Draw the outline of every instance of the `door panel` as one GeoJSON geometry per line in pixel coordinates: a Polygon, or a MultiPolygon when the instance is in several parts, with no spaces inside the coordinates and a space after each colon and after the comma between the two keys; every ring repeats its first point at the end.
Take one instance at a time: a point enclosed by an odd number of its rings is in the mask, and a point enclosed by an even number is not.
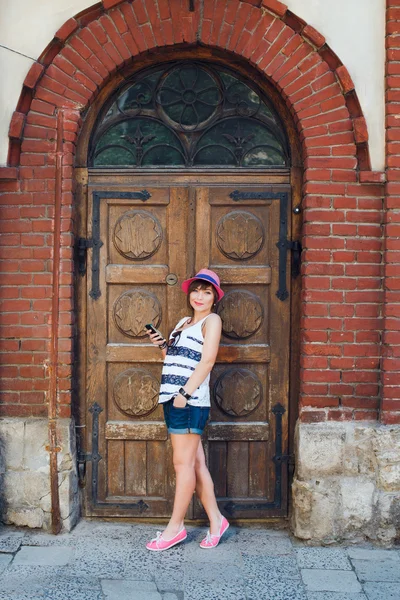
{"type": "MultiPolygon", "coordinates": [[[[288,367],[289,345],[289,301],[280,301],[276,295],[279,285],[279,250],[277,246],[282,218],[280,193],[288,191],[288,187],[253,185],[250,177],[243,176],[232,185],[201,183],[193,176],[173,184],[125,186],[122,191],[96,186],[89,187],[90,238],[97,240],[88,256],[87,363],[87,407],[92,410],[93,420],[88,422],[88,439],[97,443],[99,456],[88,468],[87,515],[162,517],[170,514],[173,500],[174,482],[171,447],[163,420],[162,408],[157,405],[162,355],[149,343],[143,328],[150,321],[166,335],[188,310],[179,284],[195,271],[207,266],[219,273],[225,296],[218,309],[223,321],[221,345],[211,379],[212,401],[211,417],[204,436],[204,445],[221,509],[232,517],[255,518],[286,515],[287,493],[286,468],[281,469],[287,452],[288,367]],[[98,417],[98,434],[90,428],[98,417]],[[237,201],[234,191],[246,196],[237,201]],[[94,283],[98,277],[98,292],[94,283]]],[[[200,504],[196,499],[187,516],[196,518],[205,516],[200,504]]],[[[287,286],[290,291],[289,260],[287,256],[287,286]]]]}
{"type": "MultiPolygon", "coordinates": [[[[212,478],[218,482],[217,491],[220,508],[234,517],[260,517],[286,514],[286,498],[276,498],[275,489],[277,476],[273,459],[276,453],[275,416],[271,410],[279,403],[287,412],[289,345],[289,303],[280,301],[276,295],[279,285],[279,251],[277,247],[282,219],[280,196],[260,198],[266,190],[264,186],[236,186],[235,190],[252,197],[235,201],[232,187],[213,187],[197,190],[197,215],[202,224],[197,230],[196,251],[196,270],[206,265],[220,274],[225,295],[217,309],[223,321],[223,333],[220,352],[211,378],[212,398],[211,420],[205,436],[212,478]]],[[[195,516],[205,516],[202,507],[196,501],[195,516]]],[[[284,435],[281,447],[282,454],[286,454],[287,435],[284,435]]],[[[286,430],[286,411],[283,419],[286,430]]],[[[286,265],[289,274],[289,256],[286,265]]]]}
{"type": "MultiPolygon", "coordinates": [[[[166,334],[174,325],[178,314],[184,313],[184,299],[174,286],[166,285],[166,278],[171,272],[181,281],[186,275],[186,238],[188,206],[187,197],[188,191],[186,187],[174,188],[147,188],[148,199],[126,198],[127,193],[93,190],[88,199],[101,197],[99,209],[100,239],[102,243],[99,254],[99,297],[88,299],[88,402],[90,407],[95,401],[102,409],[99,415],[99,451],[102,458],[98,463],[98,476],[90,510],[92,514],[133,514],[142,511],[149,517],[170,514],[172,497],[169,482],[174,479],[162,409],[157,403],[162,356],[149,342],[143,326],[150,322],[166,334]]],[[[90,274],[92,265],[89,259],[88,268],[90,274]]],[[[89,276],[89,290],[93,286],[89,276]]]]}

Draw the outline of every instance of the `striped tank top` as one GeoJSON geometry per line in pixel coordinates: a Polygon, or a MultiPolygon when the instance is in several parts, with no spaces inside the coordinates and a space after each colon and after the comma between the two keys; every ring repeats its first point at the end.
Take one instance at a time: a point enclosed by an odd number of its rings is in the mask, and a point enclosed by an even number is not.
{"type": "MultiPolygon", "coordinates": [[[[178,393],[180,388],[184,386],[200,361],[201,360],[204,340],[202,329],[202,325],[209,314],[195,324],[186,328],[176,336],[172,346],[168,346],[167,354],[164,360],[159,397],[159,403],[163,403],[169,401],[172,397],[178,393]]],[[[188,403],[193,406],[204,407],[210,407],[210,392],[209,387],[210,373],[200,386],[195,391],[188,403]]],[[[190,317],[186,317],[179,321],[171,334],[170,339],[173,339],[173,335],[190,317]]]]}

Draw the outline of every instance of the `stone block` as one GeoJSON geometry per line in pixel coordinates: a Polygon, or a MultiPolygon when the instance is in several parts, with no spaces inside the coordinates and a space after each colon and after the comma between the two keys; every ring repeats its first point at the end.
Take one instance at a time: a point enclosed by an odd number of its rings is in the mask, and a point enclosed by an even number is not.
{"type": "Polygon", "coordinates": [[[349,476],[357,476],[362,475],[374,478],[377,466],[376,459],[373,449],[373,441],[375,434],[375,428],[372,426],[354,426],[351,424],[345,424],[346,434],[344,456],[344,475],[349,476]]]}
{"type": "Polygon", "coordinates": [[[342,511],[341,518],[343,522],[343,531],[355,530],[359,530],[365,525],[369,523],[372,517],[375,487],[373,481],[365,480],[361,477],[345,478],[341,478],[341,485],[342,511]]]}
{"type": "Polygon", "coordinates": [[[46,419],[31,419],[25,421],[25,430],[23,450],[23,466],[26,470],[44,473],[48,476],[49,470],[49,453],[45,448],[48,443],[48,424],[46,419]]]}
{"type": "Polygon", "coordinates": [[[378,467],[378,480],[377,482],[379,489],[391,492],[400,491],[400,426],[381,426],[376,429],[374,440],[374,451],[378,467]]]}
{"type": "Polygon", "coordinates": [[[337,533],[337,519],[339,491],[339,486],[336,480],[327,478],[327,480],[319,480],[306,484],[295,480],[292,487],[293,497],[293,513],[292,522],[294,535],[303,539],[313,540],[328,541],[334,539],[337,533]]]}
{"type": "Polygon", "coordinates": [[[296,473],[297,479],[305,481],[315,478],[321,478],[343,473],[344,452],[346,433],[344,424],[340,423],[319,423],[315,424],[302,424],[298,427],[296,436],[297,444],[296,452],[297,460],[297,468],[296,473]]]}
{"type": "Polygon", "coordinates": [[[374,450],[379,464],[394,464],[400,462],[400,426],[381,426],[375,428],[374,445],[374,450]]]}
{"type": "Polygon", "coordinates": [[[61,447],[61,451],[58,455],[59,483],[59,492],[61,516],[63,523],[63,529],[68,531],[72,529],[79,519],[80,513],[80,496],[78,484],[78,479],[76,463],[76,443],[74,421],[67,419],[60,419],[57,425],[57,430],[58,442],[61,447]]]}
{"type": "Polygon", "coordinates": [[[292,488],[293,509],[292,518],[292,527],[294,535],[302,539],[310,539],[312,536],[310,529],[310,521],[312,509],[313,493],[313,489],[310,484],[293,479],[292,488]]]}
{"type": "Polygon", "coordinates": [[[25,427],[24,419],[12,419],[0,418],[0,473],[3,473],[7,470],[21,469],[23,464],[24,429],[25,427]]]}
{"type": "MultiPolygon", "coordinates": [[[[389,465],[381,466],[379,470],[378,483],[378,488],[389,492],[400,491],[400,462],[398,463],[389,465]]],[[[399,458],[400,460],[400,453],[399,458]]]]}
{"type": "Polygon", "coordinates": [[[38,508],[12,508],[8,507],[6,512],[3,518],[5,523],[23,527],[38,528],[48,528],[50,525],[50,514],[46,515],[42,509],[38,508]]]}
{"type": "Polygon", "coordinates": [[[387,535],[389,529],[391,539],[396,537],[396,529],[400,529],[400,493],[388,493],[380,491],[378,494],[377,509],[377,522],[381,529],[385,530],[387,535]]]}
{"type": "Polygon", "coordinates": [[[22,471],[7,471],[3,477],[4,486],[3,491],[7,508],[39,508],[50,513],[51,508],[50,491],[50,483],[48,475],[40,472],[22,471]]]}
{"type": "Polygon", "coordinates": [[[367,537],[389,545],[397,537],[400,524],[400,426],[349,422],[345,423],[318,423],[308,424],[298,423],[296,431],[296,447],[297,465],[293,489],[293,532],[299,537],[316,542],[338,541],[346,539],[359,540],[367,537]]]}

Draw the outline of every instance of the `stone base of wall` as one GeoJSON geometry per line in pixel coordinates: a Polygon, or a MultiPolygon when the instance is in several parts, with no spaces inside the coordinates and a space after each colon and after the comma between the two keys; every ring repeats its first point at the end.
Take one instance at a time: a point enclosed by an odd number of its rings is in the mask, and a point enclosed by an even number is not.
{"type": "Polygon", "coordinates": [[[337,541],[368,539],[389,545],[400,538],[400,426],[386,426],[378,424],[329,422],[325,423],[306,424],[298,423],[296,431],[296,471],[292,489],[292,521],[293,531],[296,536],[314,543],[331,543],[337,541]]]}
{"type": "MultiPolygon", "coordinates": [[[[0,423],[0,521],[9,524],[49,530],[51,526],[51,507],[49,453],[45,450],[49,443],[47,419],[31,418],[27,419],[17,418],[1,418],[0,423]]],[[[76,449],[74,423],[68,419],[60,419],[57,424],[58,443],[62,450],[58,453],[59,487],[61,516],[64,530],[70,530],[78,520],[80,511],[79,491],[76,464],[76,449]]]]}

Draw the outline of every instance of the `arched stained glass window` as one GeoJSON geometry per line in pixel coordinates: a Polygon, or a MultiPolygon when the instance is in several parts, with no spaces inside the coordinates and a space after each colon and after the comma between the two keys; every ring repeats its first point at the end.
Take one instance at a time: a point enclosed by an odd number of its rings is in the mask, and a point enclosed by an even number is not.
{"type": "Polygon", "coordinates": [[[267,168],[288,167],[290,162],[288,145],[283,126],[271,105],[253,86],[251,82],[245,81],[224,68],[199,62],[180,62],[141,72],[114,95],[100,114],[90,145],[89,166],[94,167],[164,167],[191,168],[212,167],[267,168]]]}

